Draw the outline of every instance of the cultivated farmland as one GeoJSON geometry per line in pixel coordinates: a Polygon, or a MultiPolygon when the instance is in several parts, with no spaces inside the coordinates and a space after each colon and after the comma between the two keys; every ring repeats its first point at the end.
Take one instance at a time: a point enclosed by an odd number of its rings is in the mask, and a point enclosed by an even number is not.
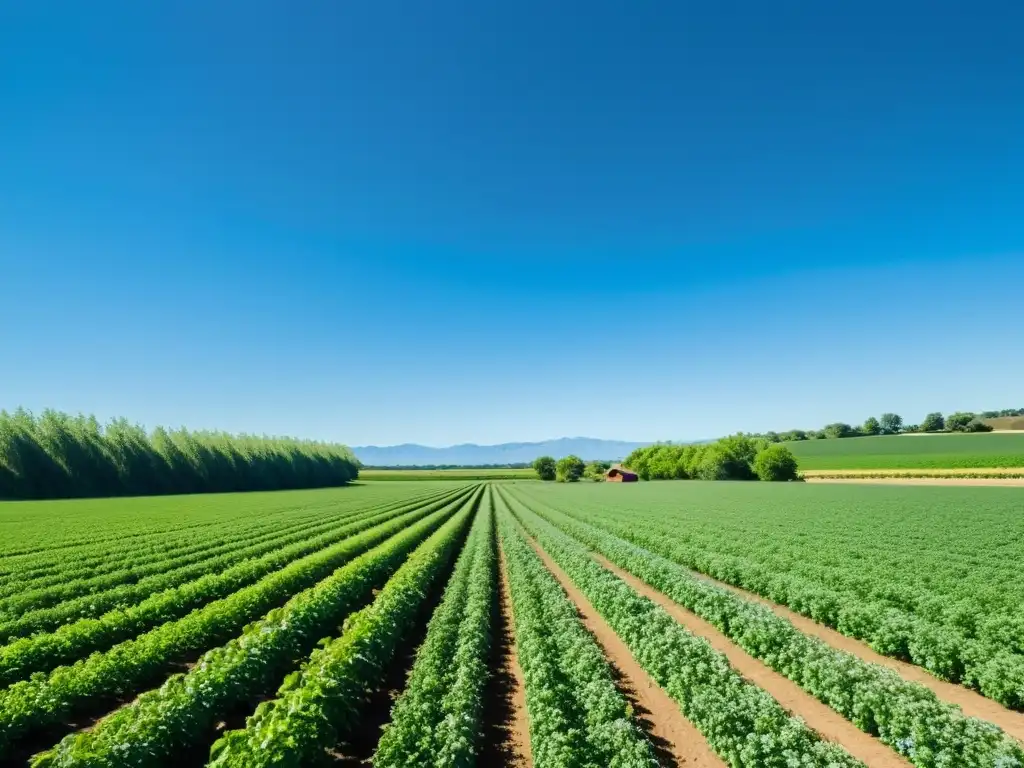
{"type": "Polygon", "coordinates": [[[797,458],[800,470],[885,469],[951,469],[1024,468],[1024,432],[1018,433],[969,433],[892,435],[798,441],[785,443],[797,458]]]}
{"type": "Polygon", "coordinates": [[[51,502],[0,504],[0,760],[3,766],[214,766],[222,768],[372,764],[376,766],[766,766],[884,766],[1024,768],[1024,590],[1018,573],[1024,558],[1024,495],[1019,489],[890,487],[752,483],[555,484],[461,479],[370,483],[333,490],[51,502]]]}

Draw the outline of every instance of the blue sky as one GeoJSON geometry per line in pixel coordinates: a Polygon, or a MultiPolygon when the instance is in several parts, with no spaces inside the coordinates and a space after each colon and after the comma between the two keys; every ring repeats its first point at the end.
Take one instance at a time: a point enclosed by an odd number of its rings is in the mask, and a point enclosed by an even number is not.
{"type": "Polygon", "coordinates": [[[733,431],[809,427],[895,409],[913,422],[932,409],[1023,407],[1024,249],[1024,6],[1014,2],[709,3],[505,2],[183,2],[160,4],[99,0],[52,11],[37,3],[6,3],[0,15],[0,407],[57,408],[164,424],[295,435],[361,444],[497,442],[577,435],[622,439],[701,438],[733,431]]]}

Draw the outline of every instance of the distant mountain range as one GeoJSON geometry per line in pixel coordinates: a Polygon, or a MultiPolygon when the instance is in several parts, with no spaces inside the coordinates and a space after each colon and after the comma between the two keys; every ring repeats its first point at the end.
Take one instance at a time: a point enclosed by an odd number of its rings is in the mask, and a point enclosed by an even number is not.
{"type": "Polygon", "coordinates": [[[575,455],[587,461],[596,460],[620,461],[635,449],[655,442],[634,442],[575,437],[536,442],[507,443],[496,445],[464,444],[440,448],[413,444],[390,446],[359,446],[352,449],[360,461],[366,466],[385,467],[443,465],[476,465],[529,463],[539,456],[548,455],[558,458],[568,455],[575,455]]]}

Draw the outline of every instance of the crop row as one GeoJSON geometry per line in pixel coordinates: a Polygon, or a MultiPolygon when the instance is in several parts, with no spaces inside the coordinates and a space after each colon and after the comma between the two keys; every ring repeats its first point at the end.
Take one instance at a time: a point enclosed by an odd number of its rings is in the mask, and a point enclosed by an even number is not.
{"type": "MultiPolygon", "coordinates": [[[[294,562],[251,585],[213,602],[179,620],[168,622],[134,639],[119,644],[104,653],[97,653],[70,666],[59,667],[47,675],[15,683],[0,693],[0,755],[16,739],[41,727],[61,723],[71,714],[88,709],[94,710],[106,698],[126,695],[138,691],[162,676],[169,663],[223,642],[235,635],[250,621],[282,603],[298,591],[311,587],[354,557],[383,542],[424,515],[422,511],[415,511],[378,525],[326,549],[294,562]]],[[[430,516],[431,520],[440,521],[465,500],[463,495],[430,516]]]]}
{"type": "Polygon", "coordinates": [[[467,768],[475,765],[483,706],[483,690],[488,676],[487,667],[496,594],[496,562],[494,529],[493,494],[489,491],[482,504],[480,513],[471,530],[440,604],[429,624],[425,641],[418,651],[407,687],[393,708],[391,722],[385,727],[372,761],[375,768],[404,768],[411,765],[439,765],[467,768]]]}
{"type": "Polygon", "coordinates": [[[141,695],[133,704],[102,719],[92,730],[67,736],[57,746],[35,759],[33,768],[108,765],[120,768],[151,768],[173,762],[179,752],[213,737],[218,720],[233,708],[267,692],[290,671],[296,660],[310,653],[321,636],[335,632],[341,620],[371,599],[373,590],[382,586],[412,551],[441,533],[464,525],[475,505],[465,496],[457,505],[461,511],[449,508],[408,527],[336,571],[330,577],[290,599],[283,607],[270,612],[265,618],[247,627],[240,637],[205,653],[189,673],[170,677],[160,688],[141,695]]]}
{"type": "Polygon", "coordinates": [[[279,515],[253,521],[247,525],[239,521],[211,527],[202,531],[184,531],[179,538],[164,542],[160,547],[141,547],[127,542],[119,553],[96,557],[85,557],[78,553],[49,559],[42,568],[16,573],[0,586],[0,604],[7,612],[12,604],[6,598],[15,594],[20,602],[31,596],[32,608],[57,602],[54,597],[64,599],[77,593],[98,592],[106,585],[134,582],[148,575],[165,571],[233,551],[245,546],[345,519],[361,513],[412,500],[404,498],[393,501],[367,500],[361,504],[346,504],[283,517],[279,515]],[[59,585],[57,590],[47,589],[59,585]]]}
{"type": "Polygon", "coordinates": [[[530,739],[534,762],[540,768],[574,768],[586,766],[617,766],[621,768],[649,768],[656,765],[651,746],[632,720],[629,704],[615,686],[609,666],[594,638],[584,628],[571,601],[515,526],[507,510],[502,510],[498,521],[509,584],[519,659],[525,680],[526,703],[530,724],[530,739]]]}
{"type": "Polygon", "coordinates": [[[593,560],[583,546],[515,501],[510,502],[518,519],[570,578],[629,647],[634,657],[659,685],[678,703],[683,714],[702,732],[711,747],[733,767],[778,768],[795,765],[836,768],[863,765],[839,746],[822,740],[803,721],[788,714],[766,691],[744,680],[706,640],[694,636],[662,609],[593,560]]]}
{"type": "MultiPolygon", "coordinates": [[[[312,653],[302,670],[289,676],[277,692],[277,698],[260,704],[243,729],[226,732],[212,747],[210,765],[219,768],[297,768],[317,762],[358,724],[367,693],[383,680],[396,649],[415,620],[424,599],[449,569],[450,562],[465,536],[465,529],[475,511],[475,504],[440,529],[419,547],[390,579],[371,604],[347,619],[340,637],[312,653]]],[[[476,515],[476,526],[487,526],[487,515],[476,515]]]]}
{"type": "Polygon", "coordinates": [[[566,534],[585,544],[711,623],[750,654],[787,677],[867,733],[872,734],[922,768],[938,768],[948,766],[999,766],[1003,768],[1024,767],[1024,749],[992,724],[966,716],[956,707],[939,701],[932,692],[918,684],[905,681],[890,669],[871,664],[803,633],[767,607],[743,599],[732,592],[705,581],[677,564],[597,527],[532,503],[532,510],[523,515],[530,528],[544,532],[544,541],[567,539],[566,534]]]}
{"type": "Polygon", "coordinates": [[[376,508],[302,525],[296,529],[244,536],[219,545],[209,550],[191,553],[183,558],[171,558],[132,569],[121,570],[98,577],[75,580],[70,577],[62,583],[39,589],[31,589],[0,603],[0,637],[52,628],[66,622],[68,617],[94,616],[114,606],[129,605],[151,594],[225,568],[241,560],[255,557],[331,529],[349,517],[359,518],[377,513],[376,508]],[[36,619],[37,611],[49,620],[36,619]],[[56,605],[58,609],[51,614],[47,609],[56,605]]]}
{"type": "MultiPolygon", "coordinates": [[[[155,557],[148,557],[138,550],[127,548],[119,555],[95,560],[77,557],[67,557],[49,561],[44,569],[22,571],[0,580],[0,610],[7,612],[28,596],[28,607],[41,607],[85,592],[98,592],[106,586],[136,581],[147,575],[194,562],[232,550],[240,545],[237,528],[225,528],[206,532],[202,535],[188,534],[167,546],[155,557]]],[[[329,520],[333,516],[320,514],[286,521],[260,522],[244,529],[245,542],[254,543],[275,535],[281,535],[329,520]]],[[[336,515],[345,516],[347,510],[336,515]]]]}
{"type": "MultiPolygon", "coordinates": [[[[412,501],[407,495],[396,499],[360,498],[360,504],[346,499],[344,504],[317,508],[311,511],[297,511],[291,515],[272,515],[248,525],[243,521],[230,521],[198,530],[185,529],[177,537],[152,546],[141,546],[133,540],[122,542],[119,551],[90,556],[82,552],[71,552],[61,556],[51,556],[34,570],[20,571],[9,577],[11,582],[0,588],[0,593],[6,597],[16,592],[18,601],[25,602],[28,593],[39,606],[46,604],[34,592],[55,585],[60,585],[53,593],[47,593],[46,602],[53,604],[52,594],[66,598],[76,592],[99,592],[106,582],[115,583],[118,578],[124,583],[135,582],[148,575],[162,572],[231,551],[247,544],[254,544],[273,536],[281,536],[369,511],[412,501]]],[[[11,603],[3,601],[4,611],[8,613],[11,603]]],[[[19,611],[31,606],[18,606],[19,611]]]]}
{"type": "Polygon", "coordinates": [[[426,505],[413,503],[338,527],[318,537],[297,543],[258,559],[240,563],[221,573],[210,574],[195,581],[156,594],[136,605],[113,610],[95,619],[87,618],[63,626],[54,632],[22,638],[0,647],[0,685],[27,678],[32,672],[45,671],[80,658],[93,651],[108,647],[162,623],[171,621],[212,600],[227,596],[301,557],[308,556],[360,532],[401,516],[411,520],[429,513],[447,502],[446,497],[426,505]]]}
{"type": "Polygon", "coordinates": [[[948,623],[934,621],[893,603],[922,605],[926,599],[904,584],[893,584],[892,570],[850,576],[824,566],[816,573],[812,563],[793,564],[769,551],[760,553],[758,561],[714,551],[723,545],[712,536],[705,537],[688,530],[686,541],[672,534],[669,525],[645,518],[643,525],[607,512],[589,518],[626,539],[656,552],[680,564],[761,595],[851,637],[868,642],[877,652],[920,665],[940,678],[968,685],[1007,707],[1023,710],[1024,702],[1024,618],[1019,611],[1005,613],[983,607],[980,594],[972,589],[969,595],[937,597],[931,600],[945,605],[949,613],[948,623]],[[858,590],[841,586],[851,581],[870,582],[858,590]],[[873,595],[889,594],[888,600],[863,596],[866,591],[873,595]],[[812,578],[802,577],[799,572],[816,574],[812,578]]]}
{"type": "Polygon", "coordinates": [[[19,523],[11,521],[4,529],[10,535],[0,555],[0,580],[62,570],[70,563],[89,563],[102,567],[127,557],[143,559],[201,540],[233,538],[249,529],[253,520],[280,526],[294,519],[314,519],[340,509],[365,508],[411,497],[411,493],[397,489],[361,488],[342,492],[301,492],[293,502],[292,497],[270,494],[193,497],[151,497],[136,499],[87,500],[72,502],[43,502],[39,510],[19,523]],[[46,545],[15,549],[23,531],[28,537],[42,529],[46,545]],[[51,505],[64,504],[69,506],[46,510],[51,505]]]}

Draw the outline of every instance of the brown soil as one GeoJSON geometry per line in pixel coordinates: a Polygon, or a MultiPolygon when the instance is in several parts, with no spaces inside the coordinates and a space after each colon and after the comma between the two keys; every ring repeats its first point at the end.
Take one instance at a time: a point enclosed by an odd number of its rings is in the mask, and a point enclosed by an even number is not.
{"type": "Polygon", "coordinates": [[[844,477],[840,478],[828,477],[806,477],[804,481],[812,483],[878,484],[901,485],[958,486],[1024,486],[1024,478],[1001,478],[997,477],[983,478],[951,477],[844,477]]]}
{"type": "MultiPolygon", "coordinates": [[[[395,654],[387,665],[385,676],[375,688],[367,692],[365,698],[360,703],[358,724],[345,734],[340,742],[325,751],[324,764],[339,767],[351,768],[370,764],[370,760],[376,749],[385,726],[391,722],[392,708],[408,686],[408,679],[416,660],[416,655],[426,636],[430,619],[438,608],[448,579],[439,579],[427,594],[417,612],[416,619],[395,650],[395,654]]],[[[375,589],[371,591],[375,597],[380,593],[380,589],[375,589]]],[[[240,724],[228,728],[244,726],[244,715],[240,724]]],[[[247,714],[256,707],[254,703],[247,714]]]]}
{"type": "Polygon", "coordinates": [[[804,691],[792,681],[771,669],[739,647],[712,625],[676,603],[666,596],[595,553],[595,559],[621,578],[638,592],[664,608],[670,615],[692,633],[707,640],[714,648],[725,655],[733,668],[745,678],[770,694],[789,712],[800,717],[824,739],[840,744],[852,755],[872,768],[909,767],[910,763],[877,739],[861,731],[839,714],[804,691]]]}
{"type": "Polygon", "coordinates": [[[531,544],[574,603],[586,628],[596,639],[611,667],[622,692],[633,708],[636,721],[648,736],[657,753],[659,764],[665,766],[692,766],[725,768],[726,763],[711,750],[703,736],[681,713],[677,704],[661,687],[657,685],[636,661],[625,644],[560,568],[532,539],[531,544]]]}
{"type": "Polygon", "coordinates": [[[982,719],[997,725],[1014,738],[1024,742],[1024,714],[1006,708],[996,702],[962,686],[937,679],[920,667],[879,654],[863,642],[849,637],[799,614],[784,606],[777,604],[750,592],[701,574],[695,573],[697,577],[733,592],[745,599],[765,605],[778,615],[788,620],[803,633],[819,638],[832,647],[854,655],[865,661],[887,667],[897,672],[903,679],[920,684],[930,689],[942,700],[960,707],[966,715],[982,719]]]}
{"type": "Polygon", "coordinates": [[[505,568],[504,554],[499,549],[498,590],[499,605],[495,617],[494,643],[489,668],[494,671],[484,692],[483,735],[479,764],[483,766],[498,766],[512,768],[533,768],[523,674],[517,656],[512,609],[505,568]]]}

